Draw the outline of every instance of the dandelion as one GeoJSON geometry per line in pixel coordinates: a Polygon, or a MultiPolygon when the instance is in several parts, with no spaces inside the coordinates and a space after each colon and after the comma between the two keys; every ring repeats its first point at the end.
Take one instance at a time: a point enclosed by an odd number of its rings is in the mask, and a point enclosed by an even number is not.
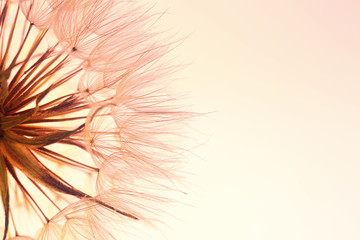
{"type": "Polygon", "coordinates": [[[133,1],[113,0],[1,0],[0,5],[0,186],[3,218],[0,223],[2,239],[22,240],[35,239],[47,240],[51,239],[125,239],[126,233],[135,234],[145,226],[151,226],[164,211],[162,207],[170,201],[165,192],[176,192],[177,188],[173,181],[177,178],[176,169],[181,158],[180,149],[174,139],[182,130],[181,121],[192,115],[173,105],[173,99],[164,87],[163,80],[174,68],[166,65],[162,59],[172,48],[174,43],[163,44],[161,40],[162,31],[154,28],[161,14],[151,14],[151,8],[133,1]]]}

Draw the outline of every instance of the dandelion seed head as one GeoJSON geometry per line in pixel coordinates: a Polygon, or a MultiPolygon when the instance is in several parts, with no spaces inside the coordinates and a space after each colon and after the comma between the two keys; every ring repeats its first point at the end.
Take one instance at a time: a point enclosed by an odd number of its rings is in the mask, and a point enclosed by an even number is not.
{"type": "Polygon", "coordinates": [[[172,202],[171,194],[178,191],[176,180],[181,178],[177,169],[181,164],[184,150],[181,145],[184,122],[193,115],[182,109],[166,88],[169,74],[177,69],[169,65],[165,57],[177,43],[165,35],[155,26],[163,14],[153,13],[153,6],[134,1],[110,0],[1,0],[0,5],[0,181],[1,205],[0,238],[11,240],[51,240],[55,239],[98,240],[125,239],[129,236],[136,236],[140,239],[147,239],[150,230],[161,223],[161,216],[166,215],[165,206],[172,202]]]}

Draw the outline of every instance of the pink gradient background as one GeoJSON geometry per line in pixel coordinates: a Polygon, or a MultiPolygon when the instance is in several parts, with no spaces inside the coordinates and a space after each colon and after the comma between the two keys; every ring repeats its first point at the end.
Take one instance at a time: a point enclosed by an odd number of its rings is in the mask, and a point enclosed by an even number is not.
{"type": "Polygon", "coordinates": [[[203,159],[194,156],[190,161],[197,176],[194,193],[190,193],[194,207],[179,211],[180,221],[170,231],[169,239],[206,240],[214,239],[259,240],[289,240],[312,239],[317,240],[360,239],[360,98],[359,94],[360,86],[360,1],[284,0],[226,0],[170,1],[162,0],[159,5],[169,6],[171,20],[168,26],[177,26],[181,32],[192,33],[188,40],[175,51],[179,58],[193,63],[182,72],[179,88],[188,92],[191,97],[189,102],[195,106],[195,110],[204,112],[216,111],[195,122],[204,143],[193,151],[203,159]]]}

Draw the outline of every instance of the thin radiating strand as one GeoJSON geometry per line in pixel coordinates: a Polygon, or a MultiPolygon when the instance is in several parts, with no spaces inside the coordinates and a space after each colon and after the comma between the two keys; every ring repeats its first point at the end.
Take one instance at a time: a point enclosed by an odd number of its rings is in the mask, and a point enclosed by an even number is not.
{"type": "Polygon", "coordinates": [[[41,63],[42,62],[48,58],[51,53],[51,52],[53,50],[49,49],[45,51],[34,64],[22,73],[22,78],[19,83],[14,84],[14,87],[12,87],[11,83],[14,81],[12,80],[9,86],[9,89],[11,89],[11,92],[9,93],[9,97],[8,101],[14,98],[15,96],[13,95],[18,94],[18,93],[23,86],[24,86],[27,81],[40,65],[41,63]]]}
{"type": "Polygon", "coordinates": [[[20,7],[18,6],[15,17],[13,21],[12,26],[7,43],[8,43],[3,57],[0,65],[0,69],[3,70],[4,70],[6,64],[7,58],[11,45],[14,32],[14,31],[18,17],[20,7]]]}
{"type": "Polygon", "coordinates": [[[20,79],[22,76],[29,61],[36,50],[39,46],[41,42],[45,36],[47,32],[47,30],[42,30],[38,33],[37,37],[30,48],[30,49],[28,52],[26,57],[21,66],[14,77],[11,81],[9,85],[9,89],[11,89],[13,85],[17,84],[17,83],[20,79]]]}
{"type": "Polygon", "coordinates": [[[48,195],[49,194],[46,194],[44,190],[34,181],[32,179],[28,178],[38,189],[54,206],[60,211],[61,210],[57,205],[48,195]]]}
{"type": "Polygon", "coordinates": [[[13,167],[9,164],[8,165],[8,169],[13,178],[16,182],[20,188],[23,193],[24,193],[26,197],[30,198],[31,201],[36,207],[40,212],[46,221],[47,222],[49,222],[49,219],[42,210],[38,204],[27,190],[23,185],[17,176],[15,171],[13,167]]]}
{"type": "MultiPolygon", "coordinates": [[[[40,77],[44,72],[50,68],[52,64],[56,62],[61,56],[60,54],[53,59],[45,66],[30,80],[28,84],[27,84],[23,87],[15,94],[9,99],[10,104],[13,99],[16,99],[17,106],[16,104],[15,107],[21,105],[23,100],[27,98],[28,96],[33,94],[36,90],[44,84],[46,83],[46,81],[42,81],[49,75],[47,74],[46,74],[40,78],[40,77]]],[[[60,66],[64,62],[60,62],[55,68],[60,66]]]]}
{"type": "MultiPolygon", "coordinates": [[[[25,45],[26,41],[27,40],[33,25],[30,24],[27,31],[25,36],[22,37],[23,40],[22,41],[21,45],[20,45],[18,50],[16,54],[8,68],[11,69],[15,67],[16,66],[16,62],[22,50],[25,45]]],[[[25,26],[23,27],[24,31],[25,31],[25,26]]]]}
{"type": "Polygon", "coordinates": [[[1,35],[1,46],[0,51],[1,63],[3,60],[3,56],[5,36],[5,30],[4,32],[5,27],[6,19],[8,11],[8,1],[6,1],[1,13],[0,19],[1,23],[0,27],[1,35]]]}
{"type": "Polygon", "coordinates": [[[18,234],[18,230],[17,230],[14,218],[11,207],[9,210],[11,219],[15,234],[15,236],[16,236],[20,235],[18,234]]]}
{"type": "Polygon", "coordinates": [[[42,147],[35,150],[49,157],[53,160],[69,165],[74,166],[80,168],[84,170],[89,170],[97,172],[99,171],[99,169],[79,162],[60,154],[49,149],[47,149],[43,147],[42,147]]]}
{"type": "MultiPolygon", "coordinates": [[[[7,154],[12,162],[14,164],[23,171],[29,177],[34,178],[46,185],[54,190],[70,195],[74,196],[78,198],[85,198],[91,201],[99,204],[122,215],[130,218],[135,220],[139,220],[136,216],[115,208],[110,205],[88,195],[76,189],[63,179],[49,169],[40,162],[37,158],[30,150],[25,147],[20,148],[19,144],[11,144],[11,146],[8,142],[6,147],[4,144],[7,154]],[[28,165],[34,168],[30,171],[25,167],[28,165]],[[22,162],[24,157],[28,158],[25,163],[22,162]],[[17,158],[12,160],[12,157],[17,158]]],[[[12,165],[8,165],[12,168],[12,165]]],[[[16,176],[13,175],[14,179],[16,176]]]]}

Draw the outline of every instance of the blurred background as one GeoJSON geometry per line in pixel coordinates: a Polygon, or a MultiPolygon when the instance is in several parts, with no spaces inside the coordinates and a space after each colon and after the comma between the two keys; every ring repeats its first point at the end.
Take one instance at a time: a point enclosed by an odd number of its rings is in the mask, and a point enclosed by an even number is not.
{"type": "Polygon", "coordinates": [[[188,102],[199,112],[213,112],[195,121],[194,125],[200,140],[189,161],[194,177],[189,195],[192,207],[179,210],[175,215],[180,219],[169,230],[168,239],[194,240],[207,239],[265,240],[312,239],[317,240],[360,239],[360,130],[359,126],[360,108],[360,46],[360,2],[355,0],[337,1],[315,0],[228,0],[224,1],[206,0],[189,1],[161,0],[158,5],[169,9],[167,24],[190,36],[175,52],[179,59],[191,64],[181,72],[177,88],[189,94],[188,102]]]}

